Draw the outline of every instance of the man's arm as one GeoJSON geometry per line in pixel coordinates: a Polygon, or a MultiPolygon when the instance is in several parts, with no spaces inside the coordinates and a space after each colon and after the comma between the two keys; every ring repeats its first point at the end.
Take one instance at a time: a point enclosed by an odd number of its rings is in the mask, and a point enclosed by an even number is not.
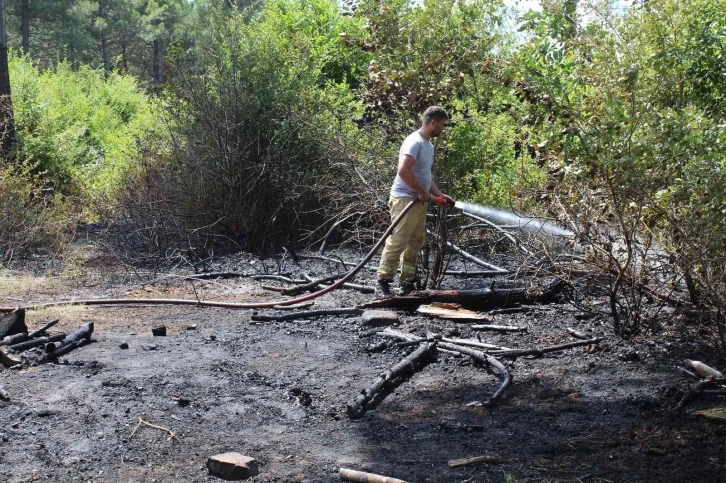
{"type": "Polygon", "coordinates": [[[429,201],[430,195],[426,189],[419,184],[412,170],[415,160],[411,155],[403,154],[399,156],[398,169],[398,174],[403,181],[411,188],[418,193],[418,199],[425,202],[429,201]]]}
{"type": "Polygon", "coordinates": [[[440,190],[437,186],[434,179],[432,178],[431,192],[434,196],[441,197],[442,197],[449,200],[453,202],[453,198],[446,194],[441,191],[440,190]]]}

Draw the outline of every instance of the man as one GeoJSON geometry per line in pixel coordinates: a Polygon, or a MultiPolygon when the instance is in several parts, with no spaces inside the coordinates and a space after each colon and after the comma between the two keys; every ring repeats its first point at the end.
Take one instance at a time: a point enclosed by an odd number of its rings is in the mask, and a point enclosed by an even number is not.
{"type": "Polygon", "coordinates": [[[378,271],[378,281],[377,292],[380,297],[391,297],[390,285],[397,271],[400,258],[401,264],[400,286],[402,294],[406,294],[413,290],[416,280],[416,259],[425,239],[425,221],[428,204],[432,195],[453,201],[453,199],[439,190],[433,178],[432,167],[434,160],[434,147],[430,140],[442,133],[448,117],[444,109],[438,106],[430,106],[424,113],[422,120],[422,127],[408,136],[403,143],[399,152],[398,171],[390,192],[389,207],[392,221],[414,199],[419,200],[400,222],[386,241],[378,271]]]}

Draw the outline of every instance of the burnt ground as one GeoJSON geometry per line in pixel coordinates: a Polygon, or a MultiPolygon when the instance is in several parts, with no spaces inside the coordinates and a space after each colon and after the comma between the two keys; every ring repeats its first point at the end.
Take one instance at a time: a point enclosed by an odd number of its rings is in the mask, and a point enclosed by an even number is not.
{"type": "MultiPolygon", "coordinates": [[[[494,409],[466,406],[472,401],[485,399],[499,387],[497,377],[465,360],[444,355],[403,384],[375,410],[352,422],[345,414],[345,404],[383,370],[399,361],[411,348],[390,348],[380,353],[367,353],[366,348],[381,338],[358,338],[362,330],[356,318],[329,317],[313,320],[253,323],[249,311],[178,306],[64,307],[28,312],[28,326],[33,327],[56,316],[62,321],[53,331],[74,329],[84,322],[95,321],[94,343],[72,352],[59,363],[0,372],[0,382],[12,399],[0,402],[0,481],[218,481],[205,470],[206,456],[234,450],[259,460],[261,473],[250,482],[336,482],[340,466],[421,482],[523,482],[527,481],[700,482],[723,481],[726,467],[726,427],[692,414],[695,410],[724,403],[713,397],[697,399],[682,415],[672,409],[693,382],[674,367],[688,357],[721,367],[704,329],[664,316],[655,333],[625,341],[612,336],[607,318],[576,319],[576,309],[564,303],[531,307],[526,313],[491,316],[492,323],[514,323],[530,327],[527,333],[505,335],[482,333],[483,340],[513,347],[542,346],[572,341],[565,327],[608,337],[595,353],[581,347],[539,358],[521,358],[510,364],[515,380],[494,409]],[[497,454],[502,463],[449,469],[448,459],[497,454]],[[175,431],[176,437],[169,442],[164,432],[143,426],[131,435],[139,418],[175,431]],[[151,327],[167,325],[167,337],[152,337],[151,327]],[[174,396],[190,399],[189,405],[180,406],[174,396]]],[[[259,301],[279,298],[248,278],[193,283],[169,276],[148,277],[141,272],[107,265],[102,259],[86,259],[51,276],[33,276],[20,272],[4,272],[0,281],[0,305],[89,297],[178,297],[241,301],[259,301]]],[[[460,333],[460,337],[475,337],[469,326],[402,313],[398,329],[424,335],[427,331],[460,333]]],[[[347,289],[318,298],[317,307],[347,307],[373,298],[347,289]]],[[[303,260],[302,267],[288,262],[284,271],[327,274],[326,262],[303,260]]],[[[264,263],[250,264],[251,255],[227,260],[225,268],[248,271],[264,263]]],[[[476,282],[447,278],[445,285],[459,287],[476,282]]],[[[356,281],[373,283],[373,272],[364,272],[356,281]]],[[[274,261],[266,261],[267,270],[277,270],[274,261]]]]}

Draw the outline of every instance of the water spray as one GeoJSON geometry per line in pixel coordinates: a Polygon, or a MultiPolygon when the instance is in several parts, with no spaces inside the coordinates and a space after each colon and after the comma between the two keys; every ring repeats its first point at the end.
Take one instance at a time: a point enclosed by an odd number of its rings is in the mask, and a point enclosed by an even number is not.
{"type": "Polygon", "coordinates": [[[535,218],[523,217],[511,212],[468,202],[462,201],[450,201],[441,197],[434,197],[433,201],[440,205],[459,209],[465,212],[503,224],[510,225],[518,229],[533,232],[544,232],[552,235],[561,236],[574,236],[573,232],[550,223],[535,218]]]}

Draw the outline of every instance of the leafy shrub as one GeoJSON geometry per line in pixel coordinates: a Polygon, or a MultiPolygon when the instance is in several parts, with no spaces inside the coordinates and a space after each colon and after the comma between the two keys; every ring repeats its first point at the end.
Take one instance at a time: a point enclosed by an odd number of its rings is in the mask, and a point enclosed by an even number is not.
{"type": "Polygon", "coordinates": [[[113,73],[106,78],[103,70],[82,66],[76,71],[67,63],[61,62],[52,69],[40,71],[28,57],[10,56],[10,68],[16,124],[16,158],[33,167],[56,192],[94,197],[111,194],[124,182],[127,171],[133,166],[140,141],[147,140],[161,141],[165,138],[158,113],[154,111],[151,99],[141,91],[134,77],[113,73]]]}
{"type": "Polygon", "coordinates": [[[69,240],[73,219],[68,206],[60,198],[49,194],[26,167],[8,166],[3,163],[0,168],[0,214],[0,265],[6,265],[34,250],[54,251],[60,249],[69,240]]]}
{"type": "Polygon", "coordinates": [[[147,186],[148,175],[165,180],[163,184],[144,191],[146,198],[126,192],[124,210],[136,227],[130,231],[141,235],[136,243],[167,254],[182,248],[187,252],[200,252],[213,246],[242,244],[249,248],[267,247],[294,239],[296,231],[303,226],[320,222],[326,186],[337,181],[331,179],[332,156],[329,147],[335,144],[336,127],[352,125],[345,102],[350,100],[348,83],[360,67],[343,53],[344,32],[355,28],[355,22],[340,15],[333,1],[296,2],[279,0],[267,2],[261,9],[232,14],[226,11],[211,12],[209,35],[199,38],[196,47],[178,61],[185,67],[179,74],[180,80],[168,102],[170,118],[175,119],[173,154],[168,160],[159,159],[159,164],[144,167],[136,184],[147,186]],[[158,228],[160,236],[150,233],[158,228]],[[149,210],[162,210],[153,215],[149,210]]]}

